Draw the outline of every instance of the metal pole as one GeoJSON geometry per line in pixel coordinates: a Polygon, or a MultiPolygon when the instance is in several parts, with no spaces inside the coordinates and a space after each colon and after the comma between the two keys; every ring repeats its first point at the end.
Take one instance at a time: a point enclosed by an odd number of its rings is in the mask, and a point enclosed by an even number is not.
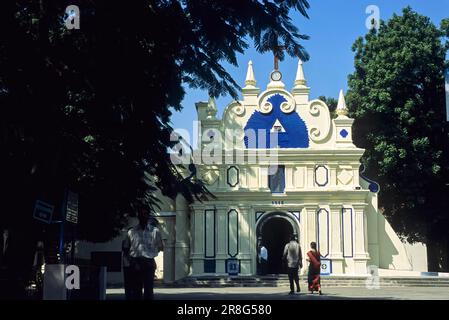
{"type": "Polygon", "coordinates": [[[65,262],[64,237],[64,220],[61,221],[60,230],[59,248],[59,251],[60,261],[63,265],[65,262]]]}
{"type": "Polygon", "coordinates": [[[64,194],[64,197],[62,205],[61,214],[62,215],[61,220],[60,233],[59,244],[59,248],[60,262],[65,265],[65,257],[64,238],[64,227],[66,218],[67,202],[67,189],[64,194]]]}
{"type": "Polygon", "coordinates": [[[75,264],[75,249],[76,231],[76,225],[73,225],[72,228],[72,237],[71,254],[71,264],[75,264]]]}

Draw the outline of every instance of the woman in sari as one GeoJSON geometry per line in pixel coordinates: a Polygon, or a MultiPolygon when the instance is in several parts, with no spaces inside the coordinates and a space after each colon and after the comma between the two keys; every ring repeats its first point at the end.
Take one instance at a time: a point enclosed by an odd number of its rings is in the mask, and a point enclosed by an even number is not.
{"type": "Polygon", "coordinates": [[[310,247],[311,245],[311,250],[307,254],[307,261],[309,261],[308,280],[308,285],[309,291],[313,294],[314,291],[318,291],[320,295],[322,294],[321,290],[320,279],[321,261],[320,263],[320,252],[317,250],[315,242],[311,242],[310,247]]]}

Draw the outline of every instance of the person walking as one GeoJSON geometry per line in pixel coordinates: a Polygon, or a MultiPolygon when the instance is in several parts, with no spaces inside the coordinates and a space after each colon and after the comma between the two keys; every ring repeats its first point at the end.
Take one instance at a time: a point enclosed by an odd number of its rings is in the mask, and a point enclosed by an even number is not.
{"type": "Polygon", "coordinates": [[[268,258],[268,252],[266,247],[262,244],[259,251],[259,261],[261,268],[261,275],[265,275],[267,274],[268,258]]]}
{"type": "Polygon", "coordinates": [[[0,240],[0,268],[5,270],[8,264],[8,256],[9,250],[8,252],[9,242],[9,230],[5,228],[2,232],[0,240]]]}
{"type": "Polygon", "coordinates": [[[150,215],[148,209],[144,208],[140,208],[138,214],[139,224],[127,231],[127,237],[123,245],[124,252],[129,249],[129,271],[132,275],[132,280],[128,291],[130,291],[130,298],[133,300],[142,300],[142,288],[144,292],[143,299],[147,300],[151,300],[155,297],[153,291],[156,266],[155,259],[160,251],[163,251],[163,243],[159,229],[150,223],[150,215]]]}
{"type": "Polygon", "coordinates": [[[322,295],[320,280],[320,276],[321,266],[320,257],[321,255],[317,248],[316,242],[311,242],[310,246],[311,250],[307,252],[307,261],[309,261],[308,280],[308,288],[312,295],[314,291],[318,291],[319,294],[322,295]]]}
{"type": "Polygon", "coordinates": [[[290,294],[294,294],[294,286],[293,281],[296,285],[297,292],[300,292],[299,277],[298,273],[300,268],[302,268],[302,254],[300,246],[296,239],[295,235],[292,234],[290,238],[290,242],[285,245],[283,255],[283,259],[287,260],[288,274],[290,285],[290,294]]]}
{"type": "Polygon", "coordinates": [[[134,278],[133,273],[131,269],[130,244],[128,232],[133,228],[129,228],[127,232],[125,237],[122,242],[122,253],[123,251],[122,259],[123,275],[125,295],[126,300],[130,300],[134,298],[133,292],[132,291],[135,286],[133,283],[134,278]]]}

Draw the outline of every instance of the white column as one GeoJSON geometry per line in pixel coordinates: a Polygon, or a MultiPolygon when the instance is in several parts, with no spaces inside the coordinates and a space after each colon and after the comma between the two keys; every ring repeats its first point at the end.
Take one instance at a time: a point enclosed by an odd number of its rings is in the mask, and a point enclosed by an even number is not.
{"type": "Polygon", "coordinates": [[[286,165],[285,168],[285,172],[286,186],[285,184],[286,191],[291,190],[292,190],[296,187],[294,187],[294,182],[295,168],[291,165],[286,165]]]}
{"type": "Polygon", "coordinates": [[[192,230],[193,244],[191,255],[192,265],[192,275],[202,274],[204,270],[204,261],[203,263],[204,255],[204,210],[204,206],[193,205],[193,224],[194,226],[192,230]]]}
{"type": "Polygon", "coordinates": [[[247,215],[245,219],[248,223],[247,227],[249,231],[247,235],[249,244],[249,251],[251,262],[251,267],[250,274],[255,275],[256,275],[257,271],[257,249],[256,228],[255,230],[256,225],[255,210],[252,206],[249,206],[248,209],[247,215]]]}
{"type": "Polygon", "coordinates": [[[253,251],[252,241],[253,237],[252,227],[251,226],[256,224],[253,222],[254,216],[253,209],[249,206],[239,206],[238,227],[239,253],[237,258],[241,260],[241,266],[240,275],[252,275],[252,261],[254,256],[253,251]]]}
{"type": "Polygon", "coordinates": [[[189,211],[187,202],[181,194],[176,197],[176,227],[175,258],[175,281],[181,279],[185,277],[189,274],[189,246],[190,242],[188,229],[189,225],[188,220],[189,211]]]}
{"type": "Polygon", "coordinates": [[[367,236],[366,227],[365,204],[359,204],[357,205],[353,205],[354,209],[355,223],[354,227],[355,229],[355,238],[354,263],[354,272],[358,274],[367,274],[367,262],[369,259],[369,255],[367,251],[367,236]]]}
{"type": "Polygon", "coordinates": [[[315,167],[312,165],[307,165],[306,170],[306,182],[307,180],[306,188],[312,189],[310,188],[315,188],[315,167]]]}
{"type": "Polygon", "coordinates": [[[329,164],[329,176],[330,186],[332,187],[336,187],[337,185],[337,165],[335,164],[329,164]]]}
{"type": "Polygon", "coordinates": [[[353,165],[353,185],[356,186],[360,186],[360,179],[359,168],[360,166],[358,162],[357,164],[353,165]]]}
{"type": "Polygon", "coordinates": [[[342,212],[341,214],[342,207],[339,205],[332,205],[331,203],[330,208],[330,254],[330,258],[332,261],[332,274],[344,274],[344,262],[342,244],[342,212]]]}
{"type": "Polygon", "coordinates": [[[247,169],[247,179],[248,189],[252,190],[258,190],[259,186],[259,182],[258,178],[259,174],[259,169],[256,167],[252,166],[248,166],[247,169]]]}
{"type": "Polygon", "coordinates": [[[242,166],[238,167],[240,168],[239,181],[240,179],[240,187],[244,189],[248,189],[248,184],[249,186],[248,179],[248,174],[247,172],[248,170],[246,166],[242,166]]]}
{"type": "Polygon", "coordinates": [[[216,206],[216,220],[217,218],[216,227],[217,244],[216,261],[216,273],[221,274],[225,274],[225,261],[227,258],[227,230],[228,226],[227,222],[227,218],[228,206],[216,206]]]}
{"type": "Polygon", "coordinates": [[[175,279],[175,220],[175,216],[169,217],[164,217],[163,232],[164,247],[163,256],[163,279],[164,283],[172,283],[175,279]]]}
{"type": "Polygon", "coordinates": [[[259,188],[261,191],[268,190],[268,166],[264,165],[259,167],[259,188]]]}
{"type": "Polygon", "coordinates": [[[219,180],[218,187],[219,191],[223,191],[228,189],[229,187],[229,185],[227,183],[227,166],[223,165],[219,166],[219,180]]]}
{"type": "Polygon", "coordinates": [[[306,205],[305,208],[306,213],[305,216],[305,235],[304,254],[310,250],[310,243],[313,242],[317,242],[317,234],[316,230],[317,230],[316,224],[318,205],[306,205]]]}
{"type": "Polygon", "coordinates": [[[305,244],[309,247],[311,242],[317,242],[317,235],[316,230],[317,232],[316,220],[316,216],[318,208],[317,204],[312,206],[308,206],[306,207],[307,213],[306,220],[307,218],[307,233],[308,243],[305,244]]]}

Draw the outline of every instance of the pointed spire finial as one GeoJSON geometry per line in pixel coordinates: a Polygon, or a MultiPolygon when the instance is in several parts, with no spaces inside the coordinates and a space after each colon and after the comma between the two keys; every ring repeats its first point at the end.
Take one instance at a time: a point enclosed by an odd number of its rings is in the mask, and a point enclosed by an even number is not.
{"type": "Polygon", "coordinates": [[[247,73],[245,83],[246,86],[250,86],[255,87],[256,85],[256,81],[252,65],[252,61],[251,60],[248,62],[248,66],[247,73]]]}
{"type": "Polygon", "coordinates": [[[307,82],[306,81],[303,68],[303,63],[301,59],[299,59],[298,64],[297,72],[296,74],[295,83],[294,81],[295,86],[305,86],[307,82]]]}
{"type": "Polygon", "coordinates": [[[216,104],[215,98],[212,96],[210,96],[208,101],[208,105],[206,110],[207,112],[207,117],[208,119],[215,118],[218,111],[216,104]]]}
{"type": "Polygon", "coordinates": [[[343,91],[344,90],[340,90],[339,96],[338,103],[336,110],[337,115],[340,116],[347,116],[348,114],[348,108],[347,108],[343,91]]]}

